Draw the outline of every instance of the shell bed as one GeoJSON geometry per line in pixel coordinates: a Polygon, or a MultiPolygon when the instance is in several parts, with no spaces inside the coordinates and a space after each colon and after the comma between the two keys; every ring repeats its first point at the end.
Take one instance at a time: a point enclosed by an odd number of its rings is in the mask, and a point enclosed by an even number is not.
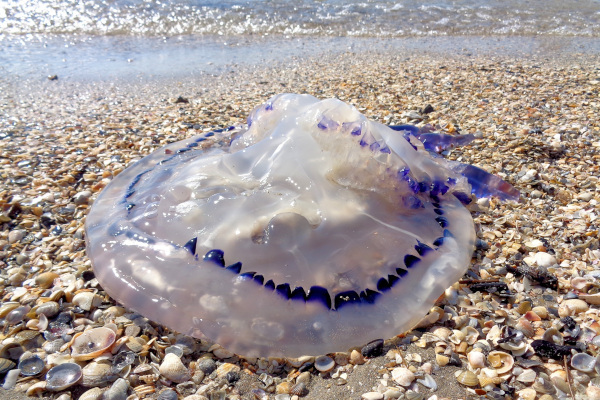
{"type": "Polygon", "coordinates": [[[471,201],[471,194],[518,200],[519,193],[504,181],[476,167],[443,159],[434,152],[473,140],[471,135],[451,136],[426,132],[410,125],[389,127],[369,120],[351,106],[335,99],[319,100],[309,95],[278,94],[252,112],[245,127],[216,131],[165,146],[126,169],[107,186],[94,203],[86,222],[87,251],[99,282],[111,297],[154,321],[191,336],[208,338],[245,357],[316,355],[345,350],[378,338],[390,338],[411,328],[425,315],[440,294],[463,275],[470,262],[475,240],[474,223],[464,204],[471,201]]]}

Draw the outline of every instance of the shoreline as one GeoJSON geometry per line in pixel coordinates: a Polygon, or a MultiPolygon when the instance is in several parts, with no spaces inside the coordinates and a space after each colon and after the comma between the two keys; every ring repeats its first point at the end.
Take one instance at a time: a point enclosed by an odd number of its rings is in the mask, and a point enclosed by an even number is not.
{"type": "Polygon", "coordinates": [[[52,75],[74,82],[103,82],[135,80],[145,82],[167,79],[187,79],[203,75],[212,76],[230,73],[239,68],[268,68],[273,64],[288,63],[294,59],[307,59],[351,53],[360,54],[420,56],[424,54],[433,57],[510,57],[523,60],[532,58],[561,60],[566,63],[571,56],[591,56],[600,54],[600,43],[597,38],[583,37],[549,36],[429,36],[387,38],[371,37],[313,37],[309,36],[287,37],[278,35],[264,36],[196,36],[192,35],[167,37],[53,35],[46,36],[30,35],[2,35],[0,39],[0,74],[9,79],[41,81],[52,75]]]}
{"type": "MultiPolygon", "coordinates": [[[[534,332],[524,340],[528,345],[556,322],[566,294],[573,289],[594,294],[600,286],[596,272],[599,266],[598,228],[600,125],[598,96],[600,89],[599,53],[532,54],[520,56],[458,53],[451,55],[420,47],[394,56],[390,51],[349,51],[313,58],[291,56],[268,63],[231,65],[219,74],[144,77],[128,82],[123,78],[108,80],[79,80],[59,75],[58,81],[48,81],[44,75],[22,76],[5,73],[0,79],[0,161],[0,173],[7,185],[0,194],[3,204],[23,203],[22,212],[3,225],[0,235],[2,299],[9,299],[20,284],[8,284],[11,276],[22,268],[27,279],[34,279],[44,269],[81,279],[79,270],[89,265],[81,241],[84,217],[89,203],[75,204],[72,200],[80,191],[91,190],[90,205],[102,186],[103,173],[108,177],[131,162],[165,144],[219,127],[242,123],[254,107],[278,92],[310,93],[320,98],[337,97],[358,107],[368,117],[390,125],[406,123],[432,123],[448,133],[480,133],[484,137],[470,146],[450,151],[448,156],[500,175],[522,191],[521,203],[500,203],[494,200],[472,215],[478,228],[478,238],[488,244],[476,250],[469,277],[504,280],[514,294],[509,301],[488,293],[474,294],[467,285],[453,285],[459,300],[446,296],[438,306],[457,308],[460,317],[470,316],[478,321],[479,339],[485,341],[491,320],[501,326],[516,326],[525,314],[515,310],[526,301],[549,310],[547,317],[531,322],[534,332]],[[558,292],[507,271],[516,254],[524,259],[553,251],[556,263],[546,267],[559,281],[558,292]],[[40,224],[30,199],[50,192],[54,200],[40,205],[56,220],[62,231],[55,234],[40,224]],[[85,157],[93,157],[96,176],[75,184],[72,176],[91,162],[85,157]],[[418,111],[430,103],[435,110],[416,121],[406,114],[418,111]],[[24,230],[22,239],[9,242],[10,231],[24,230]],[[66,206],[75,210],[67,220],[59,215],[66,206]],[[582,287],[572,279],[587,276],[591,283],[582,287]],[[473,313],[473,308],[490,306],[493,311],[473,313]],[[41,254],[48,254],[49,266],[39,262],[41,254]],[[499,322],[493,318],[498,312],[507,316],[499,322]],[[181,95],[188,103],[174,102],[181,95]],[[532,245],[537,238],[546,244],[532,245]],[[35,160],[31,165],[20,161],[35,160]]],[[[307,395],[301,399],[322,399],[342,395],[357,400],[366,392],[382,391],[382,379],[392,388],[391,370],[405,364],[423,372],[428,362],[438,387],[436,392],[414,384],[427,398],[477,398],[452,376],[456,371],[469,369],[464,352],[455,351],[461,366],[437,366],[433,343],[420,348],[405,338],[387,342],[384,354],[362,365],[337,365],[348,377],[345,383],[329,374],[310,373],[307,395]],[[400,363],[385,355],[398,349],[404,360],[400,363]]],[[[256,363],[221,358],[203,349],[185,363],[208,355],[220,364],[231,363],[242,367],[240,383],[229,387],[231,398],[252,399],[251,388],[262,388],[256,363]]],[[[571,315],[585,332],[596,329],[591,321],[600,321],[598,305],[588,305],[588,310],[571,315]]],[[[560,370],[560,364],[543,359],[533,369],[537,377],[560,370]]],[[[581,394],[597,376],[571,370],[580,380],[574,386],[581,394]]],[[[534,382],[520,382],[511,374],[505,383],[519,391],[531,389],[534,382]]],[[[295,383],[289,369],[270,375],[295,383]]],[[[216,390],[218,379],[206,378],[196,389],[209,384],[216,390]]],[[[599,348],[588,343],[586,353],[595,356],[599,348]]],[[[425,330],[453,325],[448,321],[435,324],[425,330]]],[[[0,397],[16,396],[15,392],[1,392],[0,397]]],[[[525,359],[538,359],[530,349],[525,359]]],[[[423,332],[412,331],[416,342],[423,332]]],[[[501,349],[496,342],[491,349],[501,349]]]]}

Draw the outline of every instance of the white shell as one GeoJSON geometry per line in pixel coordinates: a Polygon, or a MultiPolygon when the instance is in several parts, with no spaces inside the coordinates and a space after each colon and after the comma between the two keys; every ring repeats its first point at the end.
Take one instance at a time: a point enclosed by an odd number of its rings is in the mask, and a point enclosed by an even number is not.
{"type": "Polygon", "coordinates": [[[321,372],[327,372],[331,370],[335,365],[335,361],[331,358],[327,356],[317,356],[314,363],[316,369],[320,371],[321,372]]]}
{"type": "Polygon", "coordinates": [[[162,363],[159,368],[160,374],[166,378],[174,382],[180,383],[188,381],[191,377],[189,371],[182,362],[181,359],[174,354],[171,353],[166,355],[162,363]]]}
{"type": "Polygon", "coordinates": [[[398,384],[402,386],[407,387],[416,379],[414,373],[407,368],[401,367],[392,369],[392,379],[398,384]]]}

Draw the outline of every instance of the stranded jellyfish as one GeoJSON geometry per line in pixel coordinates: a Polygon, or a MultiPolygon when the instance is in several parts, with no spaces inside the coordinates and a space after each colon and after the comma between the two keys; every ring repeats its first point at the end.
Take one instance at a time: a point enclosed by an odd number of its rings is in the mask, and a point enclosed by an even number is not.
{"type": "Polygon", "coordinates": [[[310,95],[277,95],[253,111],[244,127],[224,129],[167,145],[132,165],[114,179],[97,198],[87,218],[87,250],[98,279],[110,296],[154,321],[191,336],[208,338],[243,356],[294,356],[329,353],[402,333],[419,321],[448,286],[458,280],[468,268],[475,241],[474,223],[464,204],[471,201],[472,194],[518,200],[519,193],[504,181],[476,167],[446,160],[432,151],[466,143],[473,138],[428,133],[410,125],[389,127],[369,120],[350,105],[334,99],[320,101],[310,95]]]}

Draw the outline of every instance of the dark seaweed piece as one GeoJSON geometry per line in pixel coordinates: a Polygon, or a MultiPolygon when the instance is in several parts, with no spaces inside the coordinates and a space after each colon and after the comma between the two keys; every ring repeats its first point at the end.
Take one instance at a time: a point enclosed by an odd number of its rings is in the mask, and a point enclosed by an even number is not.
{"type": "Polygon", "coordinates": [[[558,288],[558,278],[548,273],[544,268],[538,267],[530,267],[524,262],[519,265],[515,267],[507,264],[506,268],[508,272],[515,273],[526,276],[542,286],[557,290],[558,288]]]}
{"type": "Polygon", "coordinates": [[[551,358],[557,360],[562,360],[564,356],[570,356],[572,350],[580,351],[576,346],[564,346],[558,345],[552,342],[543,340],[534,340],[531,344],[536,354],[542,357],[551,358]]]}
{"type": "Polygon", "coordinates": [[[469,285],[469,289],[474,292],[482,292],[480,291],[496,294],[500,296],[508,296],[512,295],[506,283],[502,282],[480,282],[469,285]]]}
{"type": "Polygon", "coordinates": [[[363,346],[361,350],[361,354],[365,357],[371,358],[376,357],[382,354],[384,341],[383,339],[377,339],[368,343],[364,346],[363,346]]]}

